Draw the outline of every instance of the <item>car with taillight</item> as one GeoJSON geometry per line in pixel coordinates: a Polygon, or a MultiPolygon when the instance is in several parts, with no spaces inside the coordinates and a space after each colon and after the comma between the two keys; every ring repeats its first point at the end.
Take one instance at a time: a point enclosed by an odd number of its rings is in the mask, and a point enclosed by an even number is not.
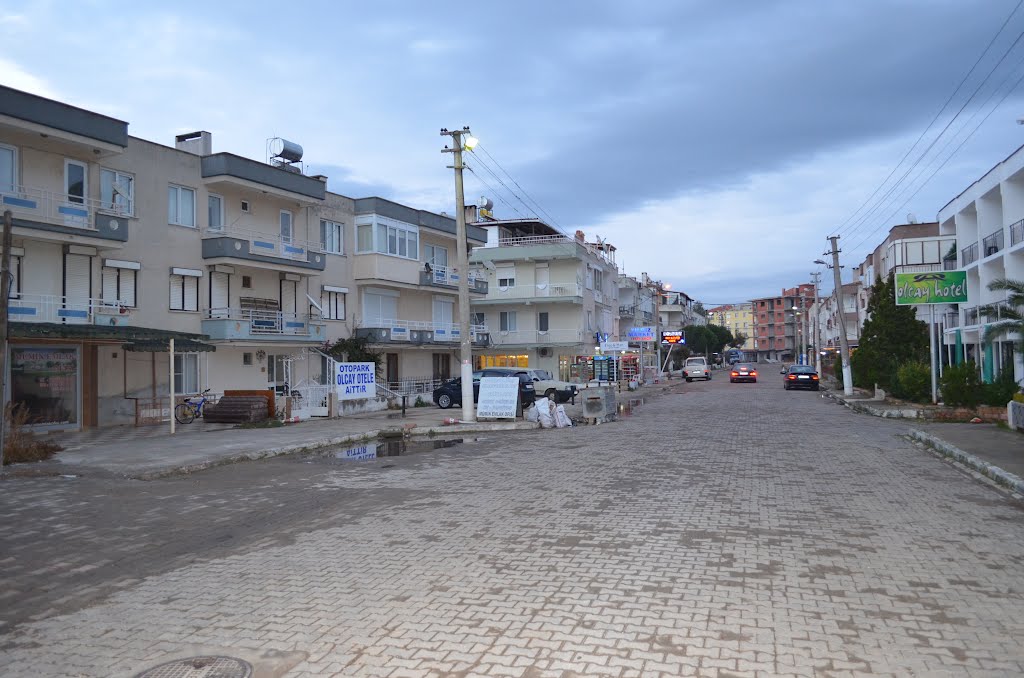
{"type": "Polygon", "coordinates": [[[691,357],[686,360],[682,371],[683,375],[687,382],[691,382],[696,379],[712,380],[711,371],[704,357],[691,357]]]}
{"type": "Polygon", "coordinates": [[[814,367],[807,365],[794,364],[783,371],[784,379],[784,388],[787,390],[798,389],[819,390],[819,376],[814,367]]]}
{"type": "Polygon", "coordinates": [[[737,363],[732,366],[730,372],[730,383],[749,382],[756,383],[758,374],[755,366],[749,364],[737,363]]]}

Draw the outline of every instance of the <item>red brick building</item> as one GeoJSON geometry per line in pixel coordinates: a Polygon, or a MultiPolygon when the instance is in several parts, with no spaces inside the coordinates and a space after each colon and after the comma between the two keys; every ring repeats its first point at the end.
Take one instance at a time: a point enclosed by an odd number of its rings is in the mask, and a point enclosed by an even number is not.
{"type": "Polygon", "coordinates": [[[814,302],[814,286],[810,283],[803,283],[796,287],[782,290],[780,296],[752,299],[752,305],[755,348],[759,361],[774,360],[788,362],[797,360],[800,333],[806,332],[806,337],[810,338],[812,334],[811,320],[808,316],[814,302]]]}

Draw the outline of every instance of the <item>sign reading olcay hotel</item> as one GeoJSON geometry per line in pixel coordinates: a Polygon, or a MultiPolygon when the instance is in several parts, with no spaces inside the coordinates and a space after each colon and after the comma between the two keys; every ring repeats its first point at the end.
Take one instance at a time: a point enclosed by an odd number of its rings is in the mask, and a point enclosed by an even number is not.
{"type": "Polygon", "coordinates": [[[897,273],[895,277],[896,305],[919,305],[964,303],[968,301],[966,271],[943,271],[939,272],[915,273],[897,273]]]}

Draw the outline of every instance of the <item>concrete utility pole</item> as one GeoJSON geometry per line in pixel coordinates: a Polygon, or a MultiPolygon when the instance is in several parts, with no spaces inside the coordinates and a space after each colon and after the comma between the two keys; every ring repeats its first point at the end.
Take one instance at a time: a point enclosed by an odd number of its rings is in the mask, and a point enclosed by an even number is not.
{"type": "Polygon", "coordinates": [[[4,473],[3,469],[6,438],[6,385],[8,346],[8,315],[11,279],[10,270],[10,255],[12,243],[12,214],[11,210],[5,210],[3,214],[2,255],[0,253],[0,476],[4,473]]]}
{"type": "Polygon", "coordinates": [[[838,309],[840,333],[841,356],[844,387],[844,394],[848,396],[853,395],[853,387],[852,372],[850,366],[850,357],[845,320],[845,311],[843,301],[840,264],[839,259],[838,236],[831,236],[827,239],[831,242],[831,254],[833,262],[834,283],[835,287],[834,291],[838,309]]]}
{"type": "Polygon", "coordinates": [[[474,422],[476,418],[473,394],[472,363],[472,347],[470,331],[470,316],[468,274],[468,251],[463,180],[463,171],[464,167],[462,158],[463,136],[466,136],[466,146],[470,151],[477,144],[467,125],[460,130],[449,131],[446,127],[441,129],[441,135],[452,137],[452,148],[446,148],[441,151],[454,153],[454,171],[455,175],[458,285],[460,338],[460,365],[462,412],[462,422],[474,422]]]}
{"type": "Polygon", "coordinates": [[[814,359],[814,366],[816,371],[821,374],[820,356],[821,352],[820,343],[820,322],[819,295],[820,272],[812,272],[811,276],[814,286],[814,303],[813,307],[814,313],[813,327],[812,331],[813,335],[814,359]]]}

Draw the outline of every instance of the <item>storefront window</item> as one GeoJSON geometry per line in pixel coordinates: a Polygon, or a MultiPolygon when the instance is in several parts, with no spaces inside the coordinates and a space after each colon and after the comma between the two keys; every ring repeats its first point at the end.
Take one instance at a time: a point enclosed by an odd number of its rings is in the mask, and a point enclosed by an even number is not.
{"type": "Polygon", "coordinates": [[[475,356],[475,370],[491,367],[510,367],[525,368],[529,367],[529,355],[524,354],[518,355],[479,355],[475,356]]]}
{"type": "Polygon", "coordinates": [[[24,406],[29,414],[28,423],[35,426],[55,426],[79,423],[79,358],[78,349],[74,347],[11,347],[10,352],[10,397],[13,407],[24,406]]]}

